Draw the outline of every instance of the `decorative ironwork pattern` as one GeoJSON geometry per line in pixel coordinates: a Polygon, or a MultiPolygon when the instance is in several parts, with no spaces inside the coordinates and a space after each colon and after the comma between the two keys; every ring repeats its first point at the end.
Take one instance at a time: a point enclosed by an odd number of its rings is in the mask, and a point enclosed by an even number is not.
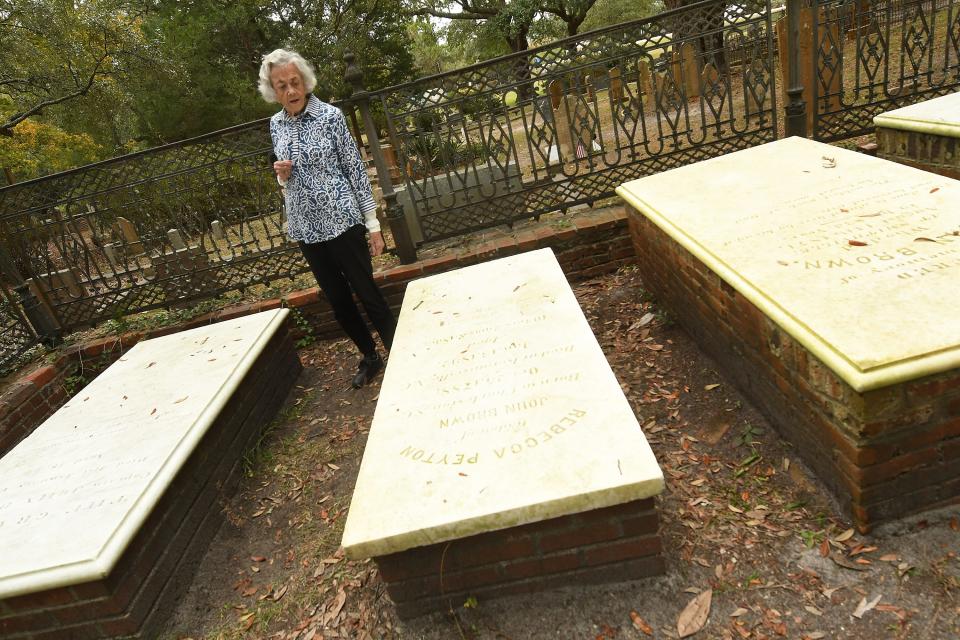
{"type": "Polygon", "coordinates": [[[775,90],[770,2],[755,0],[733,5],[717,0],[708,0],[654,17],[601,30],[452,72],[369,93],[386,115],[387,127],[404,185],[397,187],[398,198],[407,208],[417,242],[424,242],[528,218],[609,197],[623,181],[777,138],[775,90]]]}
{"type": "Polygon", "coordinates": [[[25,318],[21,315],[19,307],[10,301],[9,293],[4,290],[0,295],[0,374],[5,374],[8,366],[15,362],[19,356],[39,343],[25,318]]]}
{"type": "Polygon", "coordinates": [[[814,22],[812,56],[801,64],[812,64],[814,83],[813,118],[814,138],[825,141],[834,141],[873,131],[873,117],[886,111],[950,93],[960,88],[960,0],[814,0],[817,18],[814,22]]]}
{"type": "Polygon", "coordinates": [[[286,239],[283,228],[282,201],[269,161],[270,145],[266,119],[198,138],[0,189],[0,230],[16,268],[63,332],[124,314],[196,301],[222,293],[293,276],[308,270],[295,246],[286,239]]]}

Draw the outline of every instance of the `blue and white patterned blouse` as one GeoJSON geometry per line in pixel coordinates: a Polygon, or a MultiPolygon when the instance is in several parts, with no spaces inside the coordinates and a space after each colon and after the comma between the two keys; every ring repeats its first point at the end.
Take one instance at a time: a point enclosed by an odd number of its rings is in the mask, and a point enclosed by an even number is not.
{"type": "Polygon", "coordinates": [[[288,235],[293,240],[308,243],[315,243],[333,239],[355,225],[364,223],[365,215],[377,210],[364,163],[354,140],[348,130],[344,113],[310,94],[305,110],[296,116],[290,116],[284,109],[270,118],[270,131],[274,152],[279,160],[293,160],[292,171],[285,188],[288,235]]]}

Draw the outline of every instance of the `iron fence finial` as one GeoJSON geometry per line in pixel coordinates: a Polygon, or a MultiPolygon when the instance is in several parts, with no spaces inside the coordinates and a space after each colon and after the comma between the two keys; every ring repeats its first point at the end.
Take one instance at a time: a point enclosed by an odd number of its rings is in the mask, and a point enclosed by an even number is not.
{"type": "Polygon", "coordinates": [[[344,52],[344,59],[346,63],[344,78],[350,85],[352,89],[352,95],[364,92],[363,77],[362,69],[355,63],[355,55],[349,51],[344,52]]]}

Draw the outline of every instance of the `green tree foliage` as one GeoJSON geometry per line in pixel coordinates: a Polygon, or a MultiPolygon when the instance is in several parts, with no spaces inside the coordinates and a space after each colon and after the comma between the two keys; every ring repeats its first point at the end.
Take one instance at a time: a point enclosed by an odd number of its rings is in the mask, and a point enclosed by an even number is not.
{"type": "Polygon", "coordinates": [[[629,21],[648,17],[664,10],[663,0],[597,0],[593,7],[588,11],[584,20],[580,26],[580,31],[584,32],[629,21]]]}
{"type": "Polygon", "coordinates": [[[133,64],[149,58],[140,28],[140,17],[116,0],[90,0],[83,2],[64,0],[0,0],[0,91],[8,97],[7,107],[0,116],[0,134],[9,136],[17,125],[30,117],[61,112],[74,107],[73,103],[92,95],[109,93],[111,84],[123,80],[133,64]]]}

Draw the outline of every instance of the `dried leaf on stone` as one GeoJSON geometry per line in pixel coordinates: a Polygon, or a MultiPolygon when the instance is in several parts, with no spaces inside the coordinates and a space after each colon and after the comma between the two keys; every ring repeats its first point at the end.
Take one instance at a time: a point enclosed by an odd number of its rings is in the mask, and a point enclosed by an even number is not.
{"type": "Polygon", "coordinates": [[[630,614],[631,621],[636,629],[649,636],[653,636],[654,633],[652,627],[635,611],[631,611],[630,614]]]}
{"type": "Polygon", "coordinates": [[[867,569],[852,562],[838,552],[832,552],[829,557],[832,561],[840,567],[857,571],[866,571],[867,569]]]}
{"type": "Polygon", "coordinates": [[[680,638],[684,638],[693,635],[702,629],[708,619],[710,611],[712,596],[712,589],[707,589],[692,599],[681,613],[678,619],[677,626],[677,631],[680,638]]]}
{"type": "Polygon", "coordinates": [[[718,382],[713,384],[709,384],[704,387],[705,390],[708,391],[715,389],[721,386],[718,382]]]}
{"type": "Polygon", "coordinates": [[[855,531],[852,527],[834,538],[835,542],[844,542],[850,539],[854,535],[855,531]]]}
{"type": "Polygon", "coordinates": [[[852,615],[858,619],[861,619],[864,614],[874,608],[880,601],[882,597],[882,594],[876,596],[873,600],[867,603],[866,597],[862,598],[852,615]]]}
{"type": "Polygon", "coordinates": [[[851,246],[859,246],[857,247],[867,246],[867,243],[857,240],[848,240],[848,244],[851,246]]]}

